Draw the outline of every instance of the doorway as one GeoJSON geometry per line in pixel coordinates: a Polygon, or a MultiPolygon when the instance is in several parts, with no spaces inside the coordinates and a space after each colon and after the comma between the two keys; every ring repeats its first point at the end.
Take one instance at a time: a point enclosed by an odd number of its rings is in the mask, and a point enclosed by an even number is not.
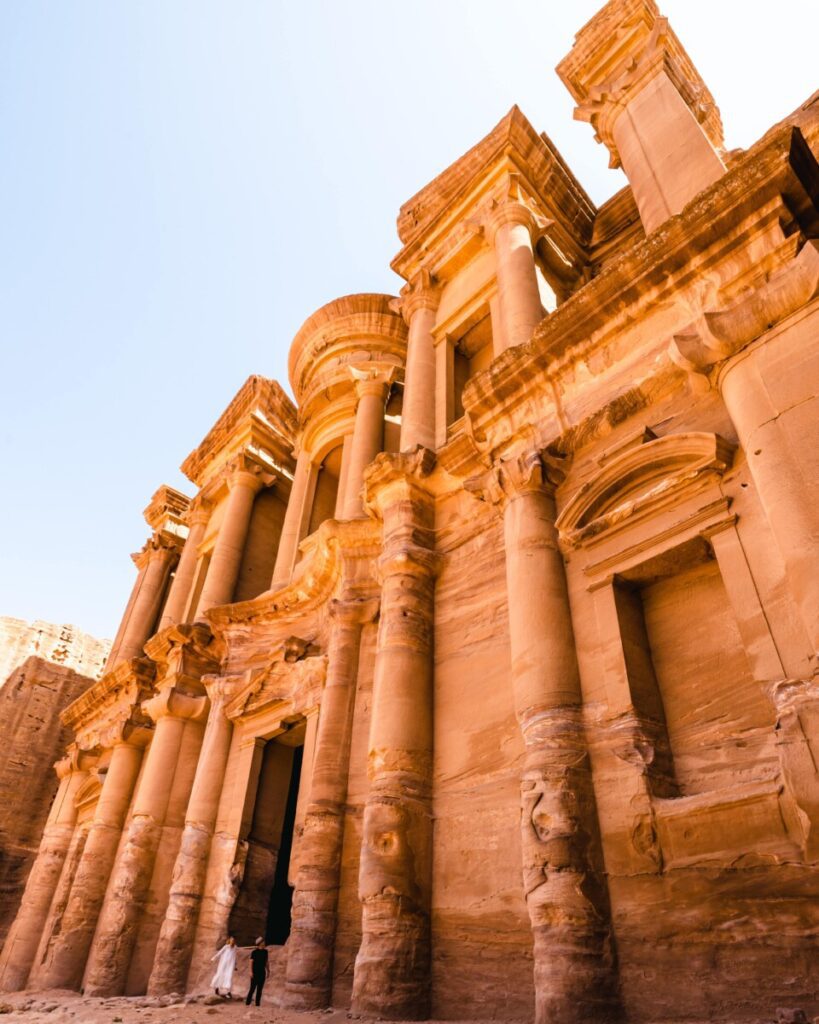
{"type": "Polygon", "coordinates": [[[257,937],[263,937],[268,945],[283,945],[289,937],[293,888],[288,883],[288,869],[292,845],[303,753],[305,727],[303,722],[266,742],[262,753],[252,823],[247,839],[248,848],[243,881],[230,917],[229,929],[239,946],[252,946],[257,937]]]}

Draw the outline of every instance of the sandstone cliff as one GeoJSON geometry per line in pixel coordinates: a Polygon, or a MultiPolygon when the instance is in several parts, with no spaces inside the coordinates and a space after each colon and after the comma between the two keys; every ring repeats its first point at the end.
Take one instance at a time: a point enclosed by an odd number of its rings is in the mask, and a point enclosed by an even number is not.
{"type": "Polygon", "coordinates": [[[72,735],[59,723],[60,712],[100,676],[111,642],[98,640],[69,625],[57,625],[39,621],[30,624],[16,618],[4,617],[0,619],[0,941],[4,938],[18,906],[26,878],[35,855],[58,781],[51,764],[61,757],[72,735]]]}

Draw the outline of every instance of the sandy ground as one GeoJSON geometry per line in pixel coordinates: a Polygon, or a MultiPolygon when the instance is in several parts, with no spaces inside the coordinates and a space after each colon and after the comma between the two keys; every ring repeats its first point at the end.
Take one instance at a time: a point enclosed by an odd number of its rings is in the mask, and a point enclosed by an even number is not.
{"type": "MultiPolygon", "coordinates": [[[[148,998],[144,997],[96,999],[84,997],[75,992],[54,991],[45,993],[19,993],[0,995],[0,1024],[15,1021],[24,1024],[134,1024],[246,1024],[342,1024],[358,1020],[359,1016],[344,1010],[330,1010],[300,1013],[281,1009],[273,1005],[275,993],[265,991],[261,1007],[246,1006],[242,997],[234,996],[233,1000],[206,1005],[204,996],[148,998]]],[[[461,1022],[461,1024],[477,1024],[477,1022],[461,1022]]]]}
{"type": "MultiPolygon", "coordinates": [[[[217,1004],[207,996],[124,997],[103,999],[86,998],[75,992],[57,990],[44,993],[18,993],[0,996],[0,1024],[15,1022],[22,1024],[223,1024],[324,1024],[347,1024],[351,1021],[368,1020],[345,1009],[339,1009],[299,1013],[275,1006],[275,991],[266,992],[261,1007],[245,1006],[243,996],[236,995],[231,1001],[220,1000],[217,1004]]],[[[790,1012],[780,1017],[776,1024],[796,1024],[790,1012]]],[[[775,1024],[773,1018],[760,1018],[759,1024],[775,1024]]],[[[485,1021],[460,1021],[458,1024],[489,1024],[485,1021]]],[[[428,1021],[424,1024],[445,1024],[445,1022],[428,1021]]],[[[804,1024],[810,1024],[811,1017],[803,1018],[804,1024]]],[[[811,1024],[819,1024],[819,1017],[815,1017],[811,1024]]],[[[503,1024],[524,1024],[506,1020],[503,1024]]]]}

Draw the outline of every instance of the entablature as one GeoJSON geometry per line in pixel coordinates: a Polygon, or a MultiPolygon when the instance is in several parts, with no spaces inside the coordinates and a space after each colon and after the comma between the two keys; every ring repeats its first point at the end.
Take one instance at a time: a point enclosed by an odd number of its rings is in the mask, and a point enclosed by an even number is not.
{"type": "Polygon", "coordinates": [[[187,537],[188,529],[186,522],[187,513],[191,504],[191,499],[181,492],[167,485],[162,484],[154,493],[149,504],[143,512],[144,518],[152,530],[160,534],[164,533],[184,539],[187,537]]]}
{"type": "Polygon", "coordinates": [[[591,236],[595,207],[546,134],[539,134],[515,105],[488,135],[402,206],[398,219],[398,234],[404,246],[391,264],[396,273],[408,280],[424,267],[442,280],[446,280],[473,258],[482,243],[475,225],[470,222],[483,205],[491,201],[493,194],[503,190],[508,175],[517,175],[532,201],[549,223],[546,252],[559,252],[558,265],[564,262],[579,274],[585,262],[585,251],[591,236]]]}
{"type": "Polygon", "coordinates": [[[204,692],[203,676],[218,669],[224,648],[206,623],[194,622],[173,625],[154,635],[145,645],[145,650],[156,666],[156,687],[168,688],[172,687],[183,693],[199,696],[204,692]]]}
{"type": "Polygon", "coordinates": [[[156,670],[155,664],[150,658],[140,657],[120,663],[90,687],[62,711],[59,721],[73,732],[83,750],[111,744],[118,739],[127,739],[133,730],[150,728],[150,724],[140,710],[141,702],[152,694],[156,670]]]}
{"type": "Polygon", "coordinates": [[[242,634],[251,623],[255,626],[290,620],[312,612],[331,599],[339,587],[347,586],[350,581],[357,581],[366,590],[374,574],[374,564],[381,550],[381,532],[378,522],[364,518],[342,521],[327,519],[307,539],[309,549],[299,565],[299,569],[288,586],[268,591],[250,600],[211,608],[204,614],[213,630],[230,647],[234,634],[242,634]]]}
{"type": "Polygon", "coordinates": [[[299,406],[299,420],[303,431],[314,417],[319,414],[331,403],[348,400],[353,390],[353,379],[349,368],[363,366],[370,362],[391,364],[402,372],[406,360],[407,326],[400,314],[393,306],[396,300],[394,296],[378,294],[357,294],[336,299],[322,307],[310,316],[297,333],[291,345],[288,364],[289,379],[299,406]]]}

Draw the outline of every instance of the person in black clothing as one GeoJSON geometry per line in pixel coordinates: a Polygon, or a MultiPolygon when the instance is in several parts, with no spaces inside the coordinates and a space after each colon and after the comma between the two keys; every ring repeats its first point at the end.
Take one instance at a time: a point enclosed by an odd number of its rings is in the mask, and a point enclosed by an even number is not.
{"type": "Polygon", "coordinates": [[[263,937],[256,939],[255,948],[250,952],[251,968],[251,984],[245,1002],[249,1006],[255,992],[255,1005],[260,1006],[262,991],[266,980],[269,975],[268,954],[263,937]]]}

